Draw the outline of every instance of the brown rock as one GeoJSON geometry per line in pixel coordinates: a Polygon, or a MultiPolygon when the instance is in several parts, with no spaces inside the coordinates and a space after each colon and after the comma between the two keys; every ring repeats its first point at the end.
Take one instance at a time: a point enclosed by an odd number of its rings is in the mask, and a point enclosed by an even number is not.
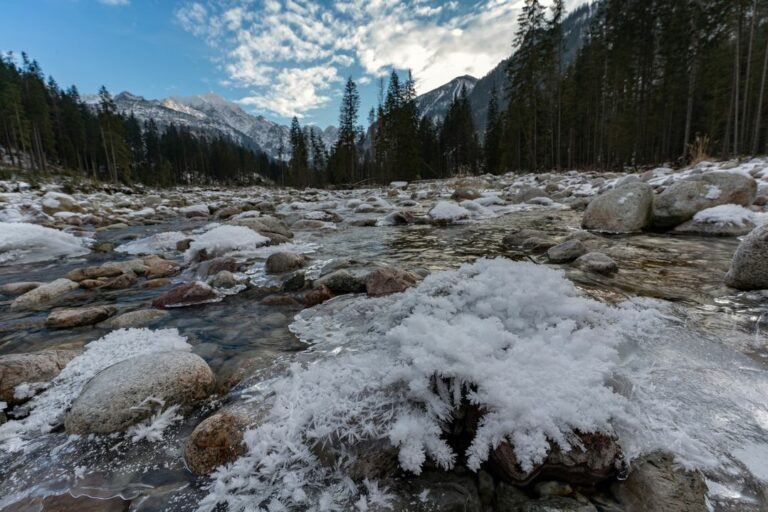
{"type": "Polygon", "coordinates": [[[10,283],[0,286],[0,293],[7,295],[13,295],[11,296],[21,295],[30,291],[45,283],[37,282],[17,282],[15,283],[10,283]]]}
{"type": "Polygon", "coordinates": [[[159,288],[167,286],[171,283],[171,280],[167,278],[159,278],[155,279],[151,279],[144,282],[143,285],[144,288],[159,288]]]}
{"type": "Polygon", "coordinates": [[[109,290],[119,290],[129,288],[135,284],[137,280],[137,278],[135,274],[129,272],[121,275],[104,283],[101,288],[109,290]]]}
{"type": "Polygon", "coordinates": [[[76,282],[79,282],[88,279],[96,279],[104,277],[114,277],[119,276],[123,273],[121,269],[113,266],[97,266],[95,267],[89,267],[76,269],[67,273],[66,278],[76,282]]]}
{"type": "Polygon", "coordinates": [[[191,239],[185,239],[181,240],[176,243],[176,250],[181,252],[185,252],[189,249],[193,239],[189,238],[191,239]]]}
{"type": "Polygon", "coordinates": [[[302,300],[305,306],[310,307],[320,304],[326,301],[331,299],[333,295],[327,286],[322,285],[318,287],[305,293],[302,300]]]}
{"type": "Polygon", "coordinates": [[[184,458],[190,470],[195,473],[201,475],[209,474],[218,467],[229,462],[246,453],[246,448],[243,442],[243,431],[246,425],[245,418],[228,411],[221,411],[209,417],[196,427],[185,444],[184,458]]]}
{"type": "Polygon", "coordinates": [[[199,281],[179,285],[153,300],[152,306],[157,308],[180,307],[212,302],[219,300],[221,296],[216,290],[204,283],[199,281]]]}
{"type": "Polygon", "coordinates": [[[83,308],[63,309],[57,310],[49,314],[46,320],[46,327],[50,329],[62,329],[93,325],[106,319],[114,315],[117,310],[114,306],[96,306],[83,308]]]}
{"type": "Polygon", "coordinates": [[[145,278],[152,279],[169,277],[179,273],[180,267],[174,263],[161,258],[147,258],[145,262],[148,268],[145,278]]]}
{"type": "Polygon", "coordinates": [[[366,291],[369,296],[376,297],[401,292],[415,285],[418,280],[417,276],[409,272],[393,267],[383,267],[373,270],[367,277],[365,283],[366,287],[366,291]]]}
{"type": "Polygon", "coordinates": [[[271,306],[283,306],[300,307],[303,305],[296,298],[290,295],[286,294],[275,294],[264,297],[260,302],[260,304],[271,306]]]}
{"type": "Polygon", "coordinates": [[[579,433],[578,437],[583,446],[579,447],[574,445],[571,451],[565,452],[558,445],[553,445],[544,461],[529,471],[522,470],[516,457],[514,447],[505,441],[490,453],[490,466],[499,478],[516,485],[525,485],[538,478],[553,479],[579,485],[591,486],[611,478],[623,464],[623,454],[614,437],[608,434],[596,433],[579,433]]]}
{"type": "Polygon", "coordinates": [[[19,402],[13,398],[15,386],[27,382],[47,382],[57,376],[70,360],[79,355],[80,351],[76,350],[47,350],[39,352],[5,355],[0,357],[0,400],[12,405],[19,402]]]}
{"type": "Polygon", "coordinates": [[[18,297],[12,302],[10,307],[11,311],[16,311],[43,308],[55,302],[63,296],[80,287],[76,282],[62,278],[49,283],[44,284],[29,291],[18,297]]]}
{"type": "Polygon", "coordinates": [[[482,196],[478,191],[471,189],[467,189],[459,188],[454,191],[451,197],[454,201],[473,200],[482,196]]]}
{"type": "Polygon", "coordinates": [[[235,206],[230,206],[219,209],[215,212],[214,217],[217,219],[227,219],[242,212],[242,208],[235,206]]]}

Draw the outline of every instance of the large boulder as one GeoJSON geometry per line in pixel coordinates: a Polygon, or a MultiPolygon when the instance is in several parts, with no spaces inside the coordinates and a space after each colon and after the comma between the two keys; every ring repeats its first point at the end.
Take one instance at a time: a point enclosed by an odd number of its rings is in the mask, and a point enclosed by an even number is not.
{"type": "Polygon", "coordinates": [[[14,311],[37,309],[47,306],[79,287],[78,283],[68,279],[61,278],[49,283],[44,284],[16,298],[11,304],[10,309],[14,311]]]}
{"type": "Polygon", "coordinates": [[[95,306],[89,307],[56,310],[49,314],[46,320],[46,327],[50,329],[63,329],[91,325],[98,323],[112,316],[117,312],[117,308],[113,306],[95,306]]]}
{"type": "Polygon", "coordinates": [[[768,289],[768,223],[756,228],[741,241],[732,259],[730,268],[725,277],[725,285],[742,290],[768,289]]]}
{"type": "Polygon", "coordinates": [[[590,230],[617,233],[626,233],[644,230],[650,224],[653,205],[653,190],[650,185],[643,183],[628,183],[605,193],[592,200],[585,211],[582,223],[582,227],[590,230]]]}
{"type": "Polygon", "coordinates": [[[209,474],[218,467],[234,460],[246,452],[246,448],[243,442],[243,432],[247,422],[243,417],[235,413],[227,411],[221,411],[207,418],[196,427],[185,444],[184,458],[190,470],[195,473],[201,475],[209,474]]]}
{"type": "Polygon", "coordinates": [[[192,353],[171,351],[140,355],[120,362],[104,370],[91,379],[74,402],[65,419],[65,429],[70,434],[106,434],[123,430],[151,416],[156,410],[152,407],[160,401],[165,408],[174,405],[189,405],[206,398],[214,388],[215,380],[212,371],[203,359],[192,353]]]}
{"type": "Polygon", "coordinates": [[[666,229],[671,228],[681,224],[693,218],[696,213],[702,210],[725,204],[735,204],[743,206],[749,206],[754,202],[757,192],[757,186],[755,180],[742,174],[721,172],[713,172],[692,177],[673,184],[656,197],[654,202],[652,224],[653,228],[666,229]]]}
{"type": "Polygon", "coordinates": [[[628,478],[622,482],[618,482],[613,485],[613,493],[622,505],[625,512],[699,512],[708,510],[707,485],[701,473],[697,471],[685,471],[674,464],[673,457],[663,453],[656,452],[643,457],[632,463],[628,478]]]}
{"type": "Polygon", "coordinates": [[[58,375],[68,362],[81,353],[77,350],[46,350],[40,352],[4,355],[0,357],[0,400],[12,405],[18,402],[14,397],[14,391],[17,386],[24,383],[33,383],[48,382],[58,375]]]}

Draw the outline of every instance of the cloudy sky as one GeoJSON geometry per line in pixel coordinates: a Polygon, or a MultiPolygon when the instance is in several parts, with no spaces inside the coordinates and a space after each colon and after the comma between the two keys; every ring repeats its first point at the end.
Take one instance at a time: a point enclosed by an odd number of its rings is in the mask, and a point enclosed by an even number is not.
{"type": "MultiPolygon", "coordinates": [[[[17,0],[5,5],[0,24],[0,50],[26,51],[63,85],[76,84],[83,93],[93,92],[103,83],[113,92],[125,90],[151,98],[196,94],[212,91],[241,104],[243,108],[281,122],[298,115],[304,122],[326,125],[336,122],[339,97],[345,78],[351,76],[360,86],[364,112],[376,102],[379,79],[393,70],[411,69],[417,81],[417,92],[423,93],[465,73],[481,78],[509,53],[522,0],[324,0],[17,0]]],[[[571,0],[568,5],[571,9],[584,0],[571,0]]]]}

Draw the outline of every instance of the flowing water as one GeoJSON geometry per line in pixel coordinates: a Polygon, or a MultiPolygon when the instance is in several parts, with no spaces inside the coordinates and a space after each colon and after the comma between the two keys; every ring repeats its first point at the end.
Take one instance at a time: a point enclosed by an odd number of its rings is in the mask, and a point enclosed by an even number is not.
{"type": "MultiPolygon", "coordinates": [[[[622,364],[648,385],[642,389],[625,389],[638,408],[648,407],[649,422],[630,435],[638,449],[663,444],[678,447],[691,463],[703,467],[710,482],[710,499],[714,510],[760,510],[768,507],[765,494],[768,477],[768,336],[768,301],[763,293],[732,293],[721,282],[739,240],[645,234],[589,240],[616,260],[621,271],[615,277],[599,277],[564,265],[565,274],[589,295],[612,303],[636,296],[657,300],[675,336],[624,349],[622,364]],[[661,422],[669,428],[652,431],[661,422]]],[[[196,477],[185,469],[181,453],[184,440],[203,416],[220,407],[246,400],[249,378],[295,356],[307,347],[288,330],[297,309],[259,304],[265,292],[257,287],[228,297],[218,303],[175,309],[155,327],[177,328],[211,366],[219,381],[219,394],[169,429],[160,443],[128,442],[122,435],[69,440],[63,431],[42,435],[27,446],[24,453],[0,453],[0,510],[24,497],[33,511],[36,497],[68,491],[73,495],[101,498],[122,497],[134,511],[191,510],[204,495],[207,479],[196,477]]],[[[443,227],[425,225],[362,227],[340,224],[338,229],[298,232],[293,244],[310,255],[318,270],[323,263],[345,259],[436,272],[484,257],[522,257],[503,248],[501,238],[513,228],[535,228],[561,238],[579,229],[581,214],[570,210],[534,208],[476,222],[443,227]]],[[[79,347],[106,334],[107,330],[91,327],[52,332],[44,327],[45,314],[14,313],[0,302],[0,354],[28,352],[49,348],[79,347]]],[[[83,258],[26,265],[0,266],[0,284],[18,281],[50,280],[72,269],[131,256],[93,254],[83,258]]],[[[165,289],[136,288],[110,292],[73,292],[64,305],[115,304],[123,311],[142,307],[165,289]]],[[[97,239],[119,243],[165,231],[188,231],[201,227],[203,222],[177,221],[105,231],[97,239]]],[[[263,284],[268,281],[260,270],[266,253],[250,256],[250,278],[263,284]]],[[[173,278],[178,283],[188,276],[173,278]]]]}

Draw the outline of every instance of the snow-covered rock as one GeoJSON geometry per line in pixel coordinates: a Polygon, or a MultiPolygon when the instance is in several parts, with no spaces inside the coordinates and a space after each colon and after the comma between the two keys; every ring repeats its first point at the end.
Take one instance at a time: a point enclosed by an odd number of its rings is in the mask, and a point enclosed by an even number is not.
{"type": "Polygon", "coordinates": [[[12,223],[0,222],[0,265],[31,263],[56,259],[60,258],[81,256],[90,252],[84,240],[67,233],[55,229],[28,223],[12,223]]]}
{"type": "Polygon", "coordinates": [[[733,257],[730,268],[725,277],[725,282],[729,287],[745,290],[768,289],[768,224],[763,224],[755,229],[742,240],[733,257]]]}
{"type": "Polygon", "coordinates": [[[653,204],[653,192],[652,187],[644,183],[631,182],[613,189],[593,199],[589,204],[585,212],[581,226],[590,230],[617,233],[627,233],[640,231],[647,227],[650,223],[653,204]]]}

